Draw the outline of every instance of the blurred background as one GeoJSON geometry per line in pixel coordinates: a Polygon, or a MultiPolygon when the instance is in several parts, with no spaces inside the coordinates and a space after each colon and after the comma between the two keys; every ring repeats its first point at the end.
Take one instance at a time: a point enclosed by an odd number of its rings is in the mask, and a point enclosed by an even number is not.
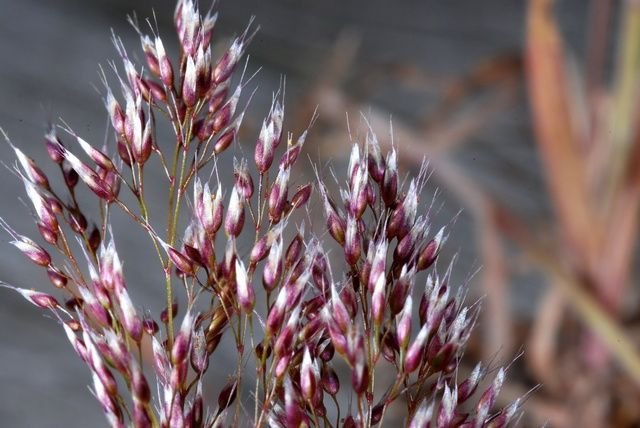
{"type": "MultiPolygon", "coordinates": [[[[512,364],[500,401],[505,405],[538,385],[543,385],[527,398],[522,426],[640,427],[640,368],[636,238],[640,194],[640,1],[586,0],[382,1],[226,0],[216,5],[220,14],[214,38],[220,49],[255,16],[260,29],[249,49],[249,72],[262,68],[250,86],[258,88],[250,107],[240,145],[249,153],[273,94],[286,77],[286,130],[301,132],[317,106],[320,116],[307,141],[307,155],[321,163],[332,160],[338,170],[349,154],[349,128],[356,139],[369,122],[387,145],[392,125],[402,171],[417,171],[423,155],[429,158],[432,175],[423,197],[428,202],[436,194],[436,228],[456,218],[442,260],[457,256],[455,280],[470,283],[470,299],[483,298],[483,315],[466,355],[470,362],[481,359],[507,365],[521,350],[524,354],[512,364]]],[[[141,19],[154,15],[169,51],[177,49],[172,28],[173,1],[77,0],[0,0],[0,124],[19,147],[36,160],[47,163],[42,137],[48,120],[64,119],[85,139],[101,144],[108,121],[99,94],[98,64],[115,59],[110,30],[121,36],[129,51],[141,57],[138,37],[125,18],[134,10],[141,19]]],[[[0,289],[0,425],[15,427],[73,427],[102,426],[102,411],[88,392],[89,374],[68,345],[56,323],[12,293],[0,289]]],[[[165,292],[141,258],[149,243],[134,233],[119,233],[118,243],[133,297],[153,310],[161,307],[165,292]]],[[[0,278],[15,285],[44,290],[51,286],[40,270],[26,263],[5,235],[0,236],[0,278]]],[[[35,233],[17,179],[4,167],[0,172],[1,216],[23,234],[35,233]]],[[[0,160],[12,163],[11,149],[4,144],[0,160]]]]}

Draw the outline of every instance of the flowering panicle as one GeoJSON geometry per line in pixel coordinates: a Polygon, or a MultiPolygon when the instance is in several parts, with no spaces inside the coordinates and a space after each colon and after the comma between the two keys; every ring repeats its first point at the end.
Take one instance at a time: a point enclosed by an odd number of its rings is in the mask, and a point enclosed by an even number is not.
{"type": "Polygon", "coordinates": [[[41,168],[18,147],[9,143],[17,159],[15,171],[24,186],[44,245],[18,233],[0,219],[15,246],[34,264],[44,269],[57,295],[6,285],[37,307],[53,312],[76,353],[91,371],[91,388],[111,427],[210,427],[241,423],[251,414],[254,426],[381,426],[392,402],[405,407],[404,422],[411,427],[506,427],[518,415],[520,401],[496,411],[496,400],[506,373],[499,370],[474,406],[468,403],[491,371],[480,364],[465,378],[460,367],[463,350],[477,317],[477,305],[467,308],[451,283],[451,267],[442,275],[430,271],[423,285],[418,273],[433,267],[448,236],[444,227],[433,234],[428,210],[420,201],[425,178],[425,168],[405,186],[399,178],[396,149],[385,152],[372,131],[361,144],[353,144],[344,182],[336,197],[317,172],[317,183],[300,182],[297,169],[308,131],[286,135],[286,147],[280,147],[284,136],[284,89],[279,90],[257,136],[252,160],[234,159],[232,176],[221,178],[216,161],[236,140],[245,112],[237,107],[246,81],[230,91],[232,75],[254,34],[250,24],[216,60],[210,47],[217,14],[201,15],[195,0],[179,0],[173,17],[181,50],[174,59],[159,36],[139,33],[146,66],[136,65],[118,37],[112,38],[123,66],[110,65],[120,90],[115,94],[103,70],[104,100],[114,139],[100,149],[64,125],[74,144],[64,143],[50,126],[43,141],[50,158],[62,175],[62,185],[55,189],[41,168]],[[133,299],[111,227],[110,213],[119,209],[150,237],[150,248],[162,268],[147,274],[166,288],[166,306],[157,317],[133,299]],[[168,197],[166,224],[153,228],[143,180],[155,157],[162,166],[168,197]],[[222,343],[233,343],[237,361],[213,399],[206,374],[218,360],[211,357],[222,343]],[[306,234],[301,209],[320,203],[325,217],[322,229],[306,234]],[[173,157],[156,140],[156,121],[166,117],[175,133],[173,157]],[[88,186],[100,206],[101,218],[91,219],[78,203],[78,188],[88,186]],[[339,258],[326,250],[325,234],[339,247],[339,258]],[[384,369],[396,372],[387,385],[379,374],[384,369]],[[215,186],[203,173],[211,167],[217,178],[215,186]],[[184,215],[190,216],[185,230],[180,229],[184,215]],[[154,363],[145,368],[145,355],[154,363]]]}

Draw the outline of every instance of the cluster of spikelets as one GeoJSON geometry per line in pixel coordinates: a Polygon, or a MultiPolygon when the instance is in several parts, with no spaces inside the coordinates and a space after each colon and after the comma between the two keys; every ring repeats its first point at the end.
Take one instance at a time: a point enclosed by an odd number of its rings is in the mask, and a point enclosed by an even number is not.
{"type": "Polygon", "coordinates": [[[344,187],[335,198],[321,180],[292,189],[290,173],[300,154],[306,131],[295,142],[290,135],[282,149],[284,105],[276,96],[255,145],[255,167],[245,160],[234,163],[234,177],[218,177],[215,191],[201,172],[236,140],[244,112],[236,111],[243,84],[230,91],[230,79],[251,37],[249,29],[235,39],[220,59],[212,60],[210,43],[216,15],[201,16],[192,0],[179,1],[174,18],[182,51],[177,62],[171,61],[160,38],[141,35],[147,70],[133,64],[119,39],[113,38],[124,67],[112,65],[123,96],[118,101],[105,79],[105,102],[114,132],[114,149],[97,149],[66,127],[75,144],[65,146],[52,127],[44,139],[50,157],[63,174],[65,188],[53,190],[44,172],[15,145],[16,170],[34,207],[37,226],[49,250],[1,223],[14,239],[12,243],[31,261],[43,267],[65,301],[46,293],[10,286],[35,305],[53,312],[78,356],[91,370],[93,392],[112,427],[208,427],[228,425],[361,427],[382,424],[391,405],[410,427],[501,427],[511,423],[519,412],[519,401],[497,412],[494,407],[505,373],[478,365],[465,379],[458,369],[463,349],[477,315],[477,307],[464,307],[462,292],[455,293],[449,284],[450,268],[443,277],[430,272],[424,285],[416,285],[416,274],[432,267],[446,238],[444,229],[432,234],[427,210],[418,201],[425,178],[424,170],[406,185],[399,179],[394,149],[384,156],[374,134],[370,133],[362,145],[353,145],[344,187]],[[162,269],[157,273],[166,280],[167,306],[157,319],[131,300],[109,223],[110,210],[121,210],[149,235],[162,269]],[[329,257],[319,237],[305,237],[302,223],[293,223],[292,215],[308,203],[315,187],[327,221],[318,236],[329,234],[345,254],[339,278],[333,278],[329,257]],[[145,164],[155,155],[167,179],[168,217],[162,235],[154,229],[144,197],[145,164]],[[236,345],[238,366],[229,368],[228,384],[203,387],[210,360],[224,337],[236,345]],[[97,198],[101,214],[91,229],[75,191],[82,182],[97,198]],[[176,135],[168,150],[155,137],[156,116],[165,117],[176,135]],[[179,240],[178,220],[185,206],[191,209],[189,224],[179,240]],[[254,243],[249,255],[238,252],[237,239],[242,234],[254,243]],[[185,314],[178,320],[177,293],[184,297],[185,314]],[[388,386],[375,376],[383,372],[395,373],[388,386]],[[476,391],[489,372],[494,376],[484,391],[476,391]],[[137,203],[123,203],[122,191],[130,192],[137,203]],[[217,393],[217,400],[206,396],[204,390],[217,393]],[[144,368],[146,358],[154,363],[144,368]]]}

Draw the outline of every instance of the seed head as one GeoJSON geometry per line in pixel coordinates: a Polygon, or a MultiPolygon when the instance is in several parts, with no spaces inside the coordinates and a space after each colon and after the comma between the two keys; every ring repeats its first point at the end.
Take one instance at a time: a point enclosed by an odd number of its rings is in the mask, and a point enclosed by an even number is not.
{"type": "Polygon", "coordinates": [[[50,125],[48,130],[44,137],[46,149],[49,156],[51,160],[55,163],[59,165],[63,162],[64,158],[63,154],[60,149],[61,143],[56,134],[54,126],[50,125]]]}
{"type": "Polygon", "coordinates": [[[424,352],[424,348],[430,332],[429,328],[427,324],[424,324],[420,330],[417,337],[414,340],[409,347],[405,356],[404,369],[407,373],[411,373],[417,369],[421,363],[424,352]]]}
{"type": "Polygon", "coordinates": [[[136,342],[140,342],[143,331],[143,324],[141,319],[137,314],[127,291],[125,287],[117,287],[115,290],[116,299],[121,309],[123,317],[122,318],[122,322],[125,329],[131,338],[136,342]]]}
{"type": "Polygon", "coordinates": [[[395,149],[392,149],[387,156],[381,192],[382,198],[388,208],[395,205],[397,195],[398,185],[398,175],[396,155],[395,149]]]}
{"type": "Polygon", "coordinates": [[[272,106],[270,114],[264,122],[256,145],[255,154],[255,161],[259,172],[263,174],[269,169],[273,161],[275,150],[280,143],[282,135],[282,128],[284,113],[284,108],[277,99],[272,106]]]}
{"type": "Polygon", "coordinates": [[[111,187],[90,168],[74,155],[63,147],[59,146],[63,154],[65,159],[86,185],[99,197],[110,202],[114,197],[111,187]]]}
{"type": "Polygon", "coordinates": [[[283,267],[282,258],[283,244],[281,238],[277,238],[271,248],[269,252],[268,258],[264,268],[263,277],[263,283],[266,289],[269,291],[273,290],[279,281],[282,274],[283,267]]]}
{"type": "Polygon", "coordinates": [[[410,339],[412,322],[413,315],[412,313],[413,301],[411,296],[408,296],[406,300],[403,308],[401,313],[397,316],[397,337],[399,345],[402,349],[406,349],[410,339]]]}
{"type": "Polygon", "coordinates": [[[30,239],[25,236],[17,235],[15,240],[9,242],[16,247],[28,258],[33,262],[38,265],[46,267],[51,264],[51,258],[48,252],[40,246],[30,239]]]}
{"type": "Polygon", "coordinates": [[[63,274],[60,270],[50,265],[47,269],[47,274],[49,278],[53,285],[57,288],[63,288],[67,285],[68,280],[67,276],[63,274]]]}
{"type": "Polygon", "coordinates": [[[427,403],[426,398],[420,405],[414,415],[409,425],[409,428],[428,428],[431,424],[433,413],[434,407],[434,403],[427,403]]]}
{"type": "Polygon", "coordinates": [[[228,79],[235,68],[239,60],[242,56],[247,45],[248,40],[246,40],[246,33],[234,40],[229,48],[219,60],[213,70],[212,78],[214,84],[219,85],[228,79]]]}
{"type": "Polygon", "coordinates": [[[109,290],[117,290],[125,287],[122,269],[122,264],[116,250],[115,244],[112,239],[107,246],[102,249],[99,256],[100,279],[105,288],[109,290]]]}
{"type": "Polygon", "coordinates": [[[484,426],[484,424],[489,414],[489,412],[495,403],[496,398],[500,391],[505,378],[505,372],[503,368],[501,368],[496,375],[492,384],[482,395],[479,400],[476,409],[475,426],[476,428],[484,426]]]}
{"type": "Polygon", "coordinates": [[[384,159],[381,154],[380,147],[376,135],[372,131],[368,131],[366,139],[366,145],[368,157],[367,159],[368,163],[368,171],[375,182],[382,183],[385,171],[385,164],[384,159]]]}
{"type": "Polygon", "coordinates": [[[255,295],[252,287],[249,281],[247,272],[245,266],[242,261],[236,259],[235,268],[235,272],[237,288],[237,296],[240,306],[244,311],[246,313],[251,313],[255,303],[255,295]]]}
{"type": "Polygon", "coordinates": [[[208,353],[206,347],[206,340],[205,335],[203,330],[200,326],[194,333],[193,338],[193,343],[191,353],[191,364],[194,369],[197,373],[204,373],[208,366],[208,353]]]}
{"type": "Polygon", "coordinates": [[[174,79],[173,67],[167,55],[162,41],[160,37],[155,37],[155,51],[156,49],[160,77],[165,86],[172,88],[174,79]]]}
{"type": "Polygon", "coordinates": [[[114,165],[110,158],[100,150],[96,149],[90,145],[87,141],[83,139],[78,136],[75,136],[78,143],[85,153],[101,168],[105,170],[114,170],[114,165]]]}
{"type": "Polygon", "coordinates": [[[312,189],[312,184],[305,184],[307,185],[300,186],[296,189],[296,193],[292,196],[290,204],[294,208],[299,208],[304,206],[308,201],[311,195],[312,189]]]}
{"type": "Polygon", "coordinates": [[[371,298],[371,304],[373,319],[375,324],[379,327],[382,323],[386,306],[385,295],[386,282],[386,278],[382,274],[378,279],[374,287],[373,292],[371,298]]]}
{"type": "Polygon", "coordinates": [[[300,387],[304,397],[307,402],[311,402],[315,394],[319,376],[319,370],[315,361],[313,361],[308,347],[305,347],[303,358],[300,371],[300,387]]]}
{"type": "Polygon", "coordinates": [[[42,227],[55,237],[51,240],[47,239],[48,242],[54,244],[57,240],[58,226],[58,222],[49,202],[45,200],[40,192],[33,183],[24,177],[21,177],[28,197],[34,207],[39,224],[42,227]]]}
{"type": "Polygon", "coordinates": [[[190,348],[193,329],[194,316],[192,311],[188,310],[184,317],[171,349],[171,361],[175,367],[176,366],[183,363],[188,354],[190,348]]]}
{"type": "Polygon", "coordinates": [[[361,236],[358,229],[358,220],[350,214],[347,219],[344,247],[344,251],[346,260],[352,267],[359,261],[361,253],[361,236]]]}
{"type": "Polygon", "coordinates": [[[325,187],[321,182],[320,188],[321,196],[322,196],[327,228],[332,237],[341,245],[345,245],[345,237],[346,221],[339,214],[335,208],[335,206],[329,198],[325,187]]]}
{"type": "Polygon", "coordinates": [[[27,300],[31,303],[41,308],[48,309],[56,309],[60,306],[57,300],[52,296],[48,294],[32,290],[21,288],[15,287],[7,284],[3,282],[0,282],[0,287],[8,288],[13,290],[19,293],[27,300]]]}
{"type": "Polygon", "coordinates": [[[288,168],[280,168],[279,172],[274,184],[273,184],[269,198],[269,217],[271,221],[278,222],[283,214],[287,200],[288,194],[287,195],[290,172],[288,168]]]}
{"type": "Polygon", "coordinates": [[[252,178],[249,172],[246,160],[244,159],[238,163],[234,158],[234,169],[235,185],[240,191],[240,192],[245,199],[249,199],[252,197],[254,190],[254,186],[252,178]]]}
{"type": "Polygon", "coordinates": [[[22,169],[28,178],[30,182],[45,189],[49,189],[49,182],[46,176],[42,170],[38,167],[32,159],[26,156],[23,152],[13,145],[14,144],[9,143],[13,149],[19,162],[22,169]]]}
{"type": "Polygon", "coordinates": [[[197,100],[198,94],[196,68],[194,61],[190,55],[187,59],[184,80],[182,86],[182,97],[188,107],[193,107],[197,100]]]}
{"type": "Polygon", "coordinates": [[[228,236],[233,237],[237,237],[243,229],[245,217],[244,208],[244,197],[243,197],[240,189],[235,185],[232,191],[225,221],[225,230],[228,236]]]}

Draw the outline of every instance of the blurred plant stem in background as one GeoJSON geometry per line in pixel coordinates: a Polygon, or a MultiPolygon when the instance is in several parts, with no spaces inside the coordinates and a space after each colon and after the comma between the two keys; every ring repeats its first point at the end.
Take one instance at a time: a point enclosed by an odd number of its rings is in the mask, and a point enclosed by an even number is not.
{"type": "MultiPolygon", "coordinates": [[[[595,96],[585,94],[580,74],[571,64],[552,16],[552,0],[532,0],[530,4],[527,40],[527,69],[534,124],[539,151],[545,166],[547,182],[556,212],[559,244],[557,258],[570,262],[566,268],[585,288],[590,290],[614,320],[623,316],[625,298],[637,227],[639,177],[634,171],[637,159],[637,121],[638,59],[640,55],[640,9],[637,2],[627,2],[623,7],[620,43],[612,90],[608,92],[603,77],[590,82],[595,96]]],[[[590,336],[583,345],[583,359],[592,367],[603,367],[606,363],[605,349],[590,336]]],[[[603,76],[602,70],[591,70],[592,76],[603,76]]],[[[597,28],[603,37],[607,29],[597,28]]],[[[603,60],[592,61],[604,67],[603,60]]],[[[638,373],[634,373],[635,380],[640,380],[638,373]]]]}

